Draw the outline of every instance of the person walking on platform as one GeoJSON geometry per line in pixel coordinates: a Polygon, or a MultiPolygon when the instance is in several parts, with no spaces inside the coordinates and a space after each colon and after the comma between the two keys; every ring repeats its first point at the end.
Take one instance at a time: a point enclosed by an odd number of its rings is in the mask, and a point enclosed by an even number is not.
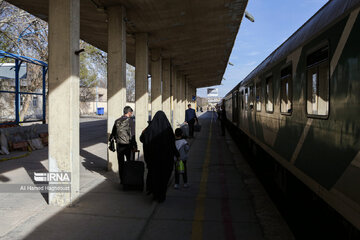
{"type": "Polygon", "coordinates": [[[225,127],[227,118],[226,113],[225,106],[223,105],[222,104],[221,109],[218,114],[218,119],[219,119],[221,124],[221,128],[222,136],[225,136],[225,127]]]}
{"type": "Polygon", "coordinates": [[[195,110],[191,108],[191,104],[188,104],[188,108],[185,112],[185,124],[186,122],[189,126],[189,138],[193,138],[194,132],[194,128],[195,120],[197,124],[198,122],[198,121],[195,110]]]}
{"type": "Polygon", "coordinates": [[[158,111],[153,118],[146,129],[141,133],[140,140],[143,144],[144,158],[148,169],[148,173],[146,183],[146,187],[148,194],[153,193],[154,199],[159,202],[164,202],[166,198],[167,185],[173,169],[174,161],[174,156],[179,157],[179,153],[176,148],[175,143],[175,137],[171,126],[164,112],[162,111],[158,111]]]}
{"type": "Polygon", "coordinates": [[[132,119],[133,109],[127,105],[123,110],[124,115],[115,121],[111,134],[109,138],[109,142],[115,139],[116,143],[117,156],[118,160],[119,172],[120,183],[122,184],[122,180],[124,165],[124,157],[125,155],[128,162],[131,158],[131,151],[135,152],[137,149],[137,144],[135,138],[135,125],[133,117],[132,119]]]}
{"type": "Polygon", "coordinates": [[[181,129],[178,127],[175,131],[175,140],[176,138],[175,144],[178,151],[180,155],[179,159],[176,158],[174,159],[175,163],[175,183],[174,188],[177,189],[179,188],[180,177],[180,173],[183,176],[184,188],[188,188],[189,187],[187,181],[187,168],[186,163],[188,158],[189,146],[188,142],[184,139],[183,138],[183,133],[181,129]]]}

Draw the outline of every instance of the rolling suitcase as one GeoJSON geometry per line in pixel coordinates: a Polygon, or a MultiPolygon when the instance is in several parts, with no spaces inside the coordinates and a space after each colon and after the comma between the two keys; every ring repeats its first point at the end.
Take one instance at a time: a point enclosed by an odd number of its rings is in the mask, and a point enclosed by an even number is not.
{"type": "Polygon", "coordinates": [[[140,151],[137,151],[137,160],[135,160],[135,152],[133,155],[134,159],[130,161],[125,161],[123,171],[122,177],[123,177],[122,181],[124,189],[125,190],[141,190],[142,192],[144,185],[144,162],[140,161],[139,160],[139,155],[140,151]]]}

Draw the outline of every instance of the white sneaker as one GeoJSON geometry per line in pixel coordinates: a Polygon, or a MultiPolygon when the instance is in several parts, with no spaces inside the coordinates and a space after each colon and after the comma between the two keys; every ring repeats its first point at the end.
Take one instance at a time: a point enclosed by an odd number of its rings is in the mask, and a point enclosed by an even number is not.
{"type": "Polygon", "coordinates": [[[185,188],[189,188],[189,186],[186,182],[183,186],[185,188]]]}
{"type": "Polygon", "coordinates": [[[179,189],[179,184],[175,184],[174,187],[174,189],[179,189]]]}

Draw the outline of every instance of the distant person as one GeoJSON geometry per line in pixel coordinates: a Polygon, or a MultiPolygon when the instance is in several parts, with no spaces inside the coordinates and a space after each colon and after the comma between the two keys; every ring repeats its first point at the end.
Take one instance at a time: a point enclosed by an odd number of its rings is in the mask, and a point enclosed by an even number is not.
{"type": "Polygon", "coordinates": [[[194,132],[194,125],[196,121],[198,124],[198,121],[195,110],[191,108],[191,104],[188,104],[188,108],[185,112],[185,124],[186,122],[189,126],[189,138],[193,138],[194,132]]]}
{"type": "Polygon", "coordinates": [[[225,136],[225,127],[227,119],[226,114],[225,105],[222,105],[220,110],[219,113],[218,117],[221,123],[221,126],[222,136],[225,136]]]}
{"type": "Polygon", "coordinates": [[[188,142],[184,139],[183,138],[183,131],[179,128],[178,127],[175,131],[175,140],[176,138],[175,144],[180,156],[179,158],[175,158],[175,183],[174,188],[179,190],[180,174],[184,177],[183,178],[184,188],[188,188],[189,186],[187,182],[188,181],[187,176],[187,168],[186,163],[188,158],[189,146],[188,142]],[[179,160],[183,161],[184,167],[184,172],[180,173],[178,167],[176,166],[179,164],[179,160]]]}
{"type": "Polygon", "coordinates": [[[124,166],[124,157],[125,155],[128,162],[131,157],[131,151],[137,151],[137,144],[135,138],[135,125],[134,120],[132,117],[133,113],[133,109],[127,105],[123,110],[123,116],[116,120],[113,127],[112,132],[109,138],[109,142],[113,140],[111,139],[115,139],[116,143],[117,156],[118,160],[119,172],[120,183],[122,184],[122,178],[124,166]]]}
{"type": "Polygon", "coordinates": [[[153,194],[156,201],[161,202],[165,202],[168,182],[173,170],[174,162],[174,156],[180,157],[175,145],[175,137],[171,126],[164,112],[162,111],[158,111],[148,126],[143,132],[140,137],[140,141],[143,143],[144,151],[144,158],[148,169],[148,173],[146,183],[146,187],[148,194],[153,194]]]}

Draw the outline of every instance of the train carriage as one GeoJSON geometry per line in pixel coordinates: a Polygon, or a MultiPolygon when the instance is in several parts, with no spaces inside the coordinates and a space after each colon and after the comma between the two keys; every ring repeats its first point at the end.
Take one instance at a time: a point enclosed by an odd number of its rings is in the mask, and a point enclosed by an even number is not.
{"type": "Polygon", "coordinates": [[[274,158],[277,162],[301,181],[359,230],[360,226],[360,72],[360,0],[331,0],[323,7],[285,42],[271,54],[225,97],[225,106],[229,114],[228,118],[233,126],[245,133],[250,139],[274,158]]]}

